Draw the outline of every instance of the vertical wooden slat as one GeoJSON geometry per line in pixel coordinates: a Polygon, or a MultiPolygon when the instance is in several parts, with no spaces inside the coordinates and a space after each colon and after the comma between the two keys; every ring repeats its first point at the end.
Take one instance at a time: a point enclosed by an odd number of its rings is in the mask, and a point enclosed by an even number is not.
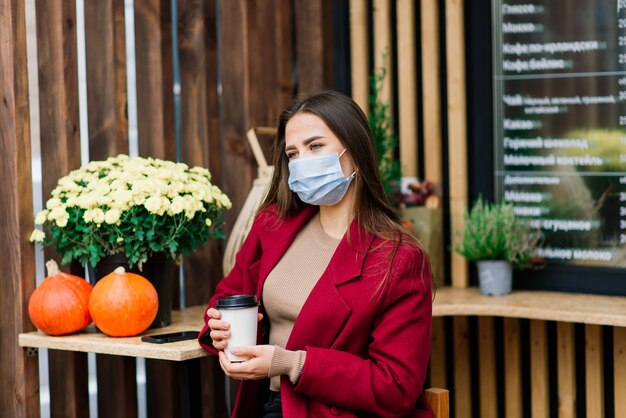
{"type": "Polygon", "coordinates": [[[331,12],[332,1],[328,0],[295,0],[295,19],[297,67],[299,77],[298,82],[298,93],[305,93],[332,87],[333,83],[332,74],[332,54],[331,45],[332,37],[331,12]]]}
{"type": "Polygon", "coordinates": [[[465,316],[453,317],[454,358],[454,394],[453,392],[455,418],[466,418],[471,417],[472,406],[471,389],[470,346],[470,329],[469,318],[465,316]]]}
{"type": "Polygon", "coordinates": [[[147,0],[134,2],[136,59],[137,82],[136,89],[137,93],[138,129],[139,154],[145,157],[150,156],[158,158],[171,160],[175,159],[174,122],[172,107],[173,97],[171,47],[171,10],[169,6],[170,2],[166,0],[147,0]]]}
{"type": "MultiPolygon", "coordinates": [[[[198,166],[209,167],[209,143],[207,99],[207,72],[205,56],[207,51],[206,42],[206,32],[204,28],[206,2],[199,2],[191,0],[184,0],[179,2],[179,40],[180,50],[182,127],[181,138],[181,160],[191,166],[198,166]]],[[[210,296],[211,286],[220,279],[210,274],[210,265],[221,264],[221,260],[211,258],[212,247],[208,246],[201,248],[185,259],[185,282],[186,302],[188,306],[192,306],[206,303],[210,296]]]]}
{"type": "Polygon", "coordinates": [[[576,375],[575,352],[574,323],[557,322],[557,348],[558,396],[558,418],[576,418],[576,375]]]}
{"type": "MultiPolygon", "coordinates": [[[[465,61],[464,12],[464,0],[445,0],[447,76],[448,107],[448,117],[449,183],[450,209],[453,228],[451,228],[451,239],[454,243],[454,229],[462,225],[462,214],[467,204],[468,197],[467,140],[465,61]]],[[[467,261],[460,255],[454,252],[451,256],[451,270],[452,286],[457,287],[466,287],[468,283],[468,268],[467,261]]]]}
{"type": "Polygon", "coordinates": [[[626,416],[626,328],[622,327],[613,327],[613,336],[614,376],[614,391],[615,417],[621,417],[626,416]]]}
{"type": "Polygon", "coordinates": [[[88,416],[89,412],[88,391],[88,376],[87,355],[84,353],[78,353],[69,351],[55,350],[48,350],[50,405],[51,417],[58,417],[79,418],[88,416]]]}
{"type": "Polygon", "coordinates": [[[497,367],[496,363],[495,346],[494,321],[493,317],[484,317],[482,316],[478,318],[479,368],[479,409],[481,418],[493,418],[497,417],[497,390],[496,373],[497,367]]]}
{"type": "MultiPolygon", "coordinates": [[[[254,23],[249,25],[249,60],[252,92],[250,99],[250,107],[251,127],[258,126],[273,126],[277,124],[279,114],[293,98],[293,88],[292,73],[294,50],[291,33],[294,27],[292,2],[287,0],[268,0],[272,6],[262,5],[255,2],[248,3],[248,15],[254,23]]],[[[326,71],[321,62],[325,59],[321,56],[316,58],[315,53],[325,55],[328,48],[320,41],[316,50],[306,50],[303,59],[308,62],[317,61],[318,69],[312,72],[313,76],[304,75],[300,81],[302,85],[310,84],[310,89],[319,88],[327,82],[320,83],[326,71]],[[317,76],[322,78],[316,81],[317,76]]],[[[306,13],[308,19],[319,21],[325,18],[319,13],[324,13],[323,7],[315,8],[301,10],[300,13],[306,13]]],[[[323,23],[320,29],[316,27],[319,31],[324,29],[323,23]]],[[[296,26],[302,24],[299,20],[296,26]]]]}
{"type": "Polygon", "coordinates": [[[504,374],[506,378],[504,383],[505,387],[505,414],[507,418],[522,418],[522,412],[521,372],[521,347],[520,320],[513,318],[504,318],[504,374]]]}
{"type": "MultiPolygon", "coordinates": [[[[442,127],[441,90],[440,45],[439,21],[440,15],[438,0],[424,0],[420,2],[421,8],[421,61],[422,85],[421,96],[422,100],[423,140],[423,150],[424,178],[435,184],[437,194],[441,194],[443,181],[442,127]]],[[[433,266],[433,271],[444,272],[444,257],[438,257],[438,266],[433,266]]],[[[444,239],[440,243],[439,253],[444,255],[444,239]]]]}
{"type": "Polygon", "coordinates": [[[18,333],[34,330],[27,316],[27,302],[35,286],[34,251],[28,240],[33,227],[33,204],[32,200],[30,130],[28,90],[25,17],[25,6],[23,0],[0,0],[0,82],[0,153],[2,160],[0,167],[0,194],[2,198],[0,205],[0,234],[3,238],[4,253],[0,260],[0,268],[3,273],[0,277],[0,334],[0,375],[3,379],[0,394],[0,414],[17,418],[39,417],[39,383],[36,357],[27,357],[24,349],[17,345],[18,333]]]}
{"type": "Polygon", "coordinates": [[[205,18],[204,10],[205,2],[198,2],[194,0],[180,0],[179,5],[179,46],[181,70],[181,89],[183,93],[181,98],[182,116],[182,143],[183,161],[192,166],[199,165],[208,166],[208,141],[207,102],[206,98],[207,92],[205,50],[205,32],[203,27],[205,18]]]}
{"type": "MultiPolygon", "coordinates": [[[[183,128],[182,133],[182,160],[191,166],[201,166],[209,168],[213,175],[212,182],[221,187],[221,151],[219,131],[219,115],[217,91],[217,34],[215,2],[183,0],[179,7],[179,36],[181,75],[183,128]]],[[[221,242],[214,240],[184,259],[185,275],[185,297],[187,306],[205,305],[222,276],[221,261],[223,256],[221,242]]],[[[215,367],[217,363],[215,357],[198,362],[194,367],[201,367],[201,399],[195,399],[193,394],[182,394],[182,402],[190,402],[189,409],[194,410],[198,401],[202,401],[198,409],[207,417],[225,415],[225,407],[223,389],[223,373],[219,367],[215,367]]],[[[185,372],[192,372],[191,366],[181,369],[181,380],[186,378],[185,372]]],[[[245,61],[239,65],[247,65],[245,61]]]]}
{"type": "MultiPolygon", "coordinates": [[[[44,202],[49,196],[59,178],[80,166],[80,143],[78,129],[79,124],[76,37],[76,19],[75,2],[37,0],[36,5],[38,52],[38,68],[40,119],[40,138],[42,161],[42,187],[44,202]]],[[[88,415],[87,364],[87,355],[83,353],[50,350],[48,359],[49,367],[51,415],[72,418],[79,418],[88,415]]],[[[59,259],[50,247],[43,252],[46,259],[52,258],[59,259]]]]}
{"type": "Polygon", "coordinates": [[[36,0],[37,15],[38,67],[40,122],[40,136],[43,177],[42,189],[45,202],[60,177],[80,166],[80,152],[78,98],[78,79],[77,70],[75,2],[36,0]]]}
{"type": "Polygon", "coordinates": [[[603,342],[602,327],[597,325],[585,325],[585,352],[586,392],[586,405],[587,417],[596,417],[600,418],[604,417],[604,379],[603,356],[603,342]]]}
{"type": "Polygon", "coordinates": [[[387,70],[387,76],[383,81],[381,90],[379,95],[380,99],[383,103],[391,102],[392,98],[393,72],[393,65],[391,59],[391,15],[390,0],[373,0],[373,20],[374,42],[373,50],[375,71],[385,66],[387,70]]]}
{"type": "MultiPolygon", "coordinates": [[[[102,160],[110,156],[128,152],[126,104],[126,80],[123,15],[124,0],[91,0],[85,2],[86,53],[89,139],[90,148],[89,153],[91,160],[102,160]]],[[[124,418],[137,416],[136,366],[133,358],[102,355],[97,355],[98,411],[99,418],[124,418]]]]}
{"type": "MultiPolygon", "coordinates": [[[[139,155],[148,156],[175,161],[176,153],[174,133],[172,56],[171,51],[171,13],[170,2],[166,0],[148,0],[134,3],[137,82],[138,131],[139,155]]],[[[146,391],[148,416],[155,418],[177,416],[181,414],[181,394],[180,365],[175,363],[146,359],[146,391]]],[[[178,295],[178,280],[174,285],[173,294],[178,295]]],[[[174,305],[178,307],[178,298],[174,297],[174,305]]]]}
{"type": "Polygon", "coordinates": [[[222,82],[223,89],[222,102],[222,129],[224,153],[223,162],[223,191],[230,197],[234,208],[225,214],[225,235],[229,235],[238,213],[251,187],[254,173],[251,158],[251,152],[246,140],[246,133],[249,128],[249,105],[250,85],[249,68],[247,64],[248,34],[248,16],[246,12],[246,2],[242,0],[236,0],[225,2],[220,2],[221,14],[221,49],[230,53],[221,56],[222,82]]]}
{"type": "Polygon", "coordinates": [[[180,379],[180,365],[169,361],[146,359],[146,380],[147,416],[151,418],[165,418],[169,417],[180,416],[181,410],[181,394],[179,388],[183,383],[180,379]]]}
{"type": "Polygon", "coordinates": [[[424,161],[424,168],[425,178],[433,182],[438,188],[439,193],[443,179],[442,131],[441,118],[441,81],[439,29],[439,2],[435,0],[422,0],[421,5],[421,53],[422,63],[421,67],[422,77],[422,101],[424,148],[424,153],[427,157],[424,161]]]}
{"type": "Polygon", "coordinates": [[[534,418],[549,418],[549,396],[547,332],[546,321],[530,320],[530,339],[531,393],[531,416],[534,418]]]}
{"type": "Polygon", "coordinates": [[[399,132],[400,166],[404,177],[416,177],[418,172],[417,128],[417,103],[416,62],[414,4],[414,0],[397,0],[397,33],[398,55],[398,83],[403,93],[398,95],[398,110],[399,118],[398,122],[399,132]]]}
{"type": "Polygon", "coordinates": [[[435,387],[444,388],[448,387],[446,375],[447,365],[446,352],[445,323],[443,317],[432,317],[431,345],[430,370],[430,386],[435,387]]]}
{"type": "Polygon", "coordinates": [[[350,40],[351,64],[352,98],[356,101],[365,113],[368,114],[369,108],[369,103],[368,99],[369,95],[369,69],[367,7],[367,0],[350,0],[350,40]]]}
{"type": "Polygon", "coordinates": [[[128,152],[126,104],[126,94],[125,57],[123,16],[124,0],[86,0],[85,5],[85,28],[88,110],[88,117],[90,153],[90,159],[94,160],[106,158],[110,156],[128,152]],[[120,13],[122,17],[120,23],[120,13]]]}

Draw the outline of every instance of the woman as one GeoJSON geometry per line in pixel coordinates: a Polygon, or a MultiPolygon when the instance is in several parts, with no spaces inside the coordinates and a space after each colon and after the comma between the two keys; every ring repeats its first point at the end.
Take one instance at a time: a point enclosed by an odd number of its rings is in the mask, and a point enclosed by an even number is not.
{"type": "Polygon", "coordinates": [[[233,417],[325,417],[336,416],[432,417],[421,395],[430,352],[431,306],[431,280],[428,260],[416,241],[406,233],[384,196],[371,133],[366,117],[355,102],[340,93],[327,91],[297,99],[281,115],[276,139],[274,162],[275,170],[269,192],[256,217],[255,222],[237,257],[233,271],[219,283],[205,316],[205,325],[199,340],[204,349],[219,355],[221,367],[228,376],[241,380],[233,417]],[[255,294],[262,302],[260,346],[230,348],[233,354],[252,358],[240,363],[231,363],[223,351],[228,344],[229,326],[213,306],[218,298],[235,294],[255,294]]]}

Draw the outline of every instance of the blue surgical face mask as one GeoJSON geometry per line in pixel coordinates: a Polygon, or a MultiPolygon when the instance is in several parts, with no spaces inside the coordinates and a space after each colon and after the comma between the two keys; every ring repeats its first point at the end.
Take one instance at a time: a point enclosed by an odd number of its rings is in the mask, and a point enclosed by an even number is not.
{"type": "Polygon", "coordinates": [[[344,176],[339,159],[345,153],[345,149],[341,154],[335,153],[325,154],[308,157],[299,158],[289,162],[289,176],[288,183],[290,190],[296,193],[303,202],[314,205],[333,205],[339,202],[344,196],[356,172],[348,177],[344,176]]]}

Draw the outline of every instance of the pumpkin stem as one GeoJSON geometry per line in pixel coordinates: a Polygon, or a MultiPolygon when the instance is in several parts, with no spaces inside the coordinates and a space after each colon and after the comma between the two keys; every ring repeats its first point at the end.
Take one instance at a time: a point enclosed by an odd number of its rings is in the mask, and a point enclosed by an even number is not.
{"type": "Polygon", "coordinates": [[[52,259],[51,259],[46,262],[47,276],[51,276],[59,274],[60,270],[56,261],[52,259]]]}
{"type": "Polygon", "coordinates": [[[121,266],[117,268],[113,271],[117,274],[118,274],[122,275],[125,274],[125,270],[124,267],[121,266]]]}

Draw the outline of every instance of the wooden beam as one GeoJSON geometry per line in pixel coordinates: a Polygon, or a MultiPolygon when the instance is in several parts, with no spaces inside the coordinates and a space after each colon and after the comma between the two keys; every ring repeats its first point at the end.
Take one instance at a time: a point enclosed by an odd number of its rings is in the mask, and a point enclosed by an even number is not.
{"type": "Polygon", "coordinates": [[[332,71],[332,24],[330,26],[332,1],[328,0],[295,0],[295,21],[296,45],[298,80],[298,93],[312,92],[324,88],[331,88],[333,84],[332,71]]]}
{"type": "Polygon", "coordinates": [[[494,319],[491,317],[478,316],[479,372],[479,406],[481,418],[497,418],[498,395],[496,376],[497,367],[496,363],[495,346],[494,319]]]}
{"type": "MultiPolygon", "coordinates": [[[[448,115],[449,183],[450,209],[452,225],[451,232],[451,243],[455,240],[454,228],[458,228],[462,223],[462,215],[468,201],[468,187],[467,180],[468,176],[467,157],[467,128],[465,62],[464,9],[464,0],[445,0],[446,42],[447,71],[448,115]]],[[[451,256],[451,268],[452,286],[457,287],[466,287],[469,281],[467,261],[454,251],[451,256]]]]}
{"type": "Polygon", "coordinates": [[[557,322],[557,363],[558,385],[558,418],[576,418],[576,375],[575,352],[574,323],[557,322]]]}
{"type": "Polygon", "coordinates": [[[390,0],[373,0],[373,18],[374,44],[373,48],[375,72],[385,66],[387,70],[387,75],[382,84],[379,96],[382,103],[392,102],[393,68],[393,64],[391,60],[391,9],[390,0]]]}
{"type": "Polygon", "coordinates": [[[30,132],[25,16],[24,0],[0,0],[0,89],[0,153],[2,160],[0,167],[0,194],[2,198],[0,205],[0,234],[3,238],[4,253],[0,260],[0,268],[3,273],[0,277],[0,332],[2,336],[0,340],[0,375],[3,383],[0,392],[0,410],[3,415],[19,418],[39,417],[39,386],[37,358],[27,356],[25,350],[17,345],[18,333],[34,330],[29,320],[27,310],[28,300],[35,286],[34,255],[33,246],[28,241],[33,225],[30,132]]]}
{"type": "Polygon", "coordinates": [[[505,391],[505,397],[504,401],[505,407],[505,416],[508,418],[522,418],[521,365],[521,347],[520,320],[512,318],[504,318],[504,375],[507,377],[504,383],[505,391]]]}
{"type": "Polygon", "coordinates": [[[626,328],[622,327],[613,327],[613,361],[614,387],[615,417],[619,417],[626,416],[626,328]]]}
{"type": "Polygon", "coordinates": [[[547,329],[545,321],[537,320],[530,320],[530,362],[531,384],[531,416],[534,418],[549,418],[549,388],[548,365],[548,354],[547,329]]]}
{"type": "Polygon", "coordinates": [[[472,413],[471,378],[470,343],[470,333],[469,318],[465,316],[453,318],[454,357],[454,409],[456,418],[470,418],[472,413]]]}
{"type": "MultiPolygon", "coordinates": [[[[80,155],[76,27],[76,17],[75,2],[36,0],[38,69],[40,120],[40,143],[42,159],[42,187],[44,203],[59,179],[80,166],[80,155]]],[[[89,412],[87,382],[87,354],[50,350],[48,360],[49,367],[51,415],[72,418],[85,417],[89,412]]],[[[52,248],[46,248],[43,255],[47,259],[60,259],[52,248]]],[[[72,271],[83,277],[84,271],[72,271]]]]}
{"type": "Polygon", "coordinates": [[[222,163],[224,167],[223,180],[223,190],[230,198],[233,204],[232,210],[225,212],[225,235],[229,236],[231,229],[252,185],[253,177],[255,173],[252,160],[252,154],[246,139],[246,133],[250,126],[250,114],[249,110],[251,83],[248,62],[248,17],[245,0],[234,0],[226,2],[220,2],[221,12],[221,32],[222,50],[230,52],[223,56],[221,61],[223,94],[222,95],[222,129],[224,153],[222,163]]]}
{"type": "Polygon", "coordinates": [[[429,367],[430,371],[430,385],[434,387],[444,388],[448,388],[446,373],[447,368],[445,328],[445,322],[443,317],[433,317],[432,321],[431,342],[431,354],[429,367]]]}
{"type": "Polygon", "coordinates": [[[369,112],[369,68],[367,2],[366,0],[350,0],[350,39],[351,63],[352,97],[355,101],[367,115],[369,112]]]}
{"type": "Polygon", "coordinates": [[[126,68],[123,15],[124,11],[124,0],[86,0],[85,5],[85,31],[87,83],[90,160],[97,160],[102,159],[122,153],[128,153],[128,122],[126,112],[126,68]]]}
{"type": "MultiPolygon", "coordinates": [[[[120,153],[128,153],[128,131],[126,110],[126,71],[124,23],[124,0],[90,0],[85,2],[85,32],[86,50],[89,141],[89,154],[91,160],[101,160],[120,153]]],[[[102,355],[97,355],[98,407],[98,418],[132,418],[137,416],[136,365],[135,360],[131,358],[102,355]]]]}
{"type": "Polygon", "coordinates": [[[171,15],[170,2],[166,0],[146,0],[134,2],[135,25],[136,65],[136,77],[139,155],[146,157],[150,156],[157,158],[172,160],[176,158],[174,131],[173,100],[173,73],[171,47],[171,15]]]}
{"type": "Polygon", "coordinates": [[[424,159],[424,177],[435,184],[437,188],[437,193],[441,193],[441,188],[443,180],[442,130],[441,99],[441,80],[439,18],[439,2],[435,0],[422,0],[421,5],[421,39],[422,103],[424,146],[424,154],[429,157],[424,159]]]}
{"type": "Polygon", "coordinates": [[[402,94],[398,94],[398,98],[400,166],[404,177],[417,177],[418,169],[418,150],[417,145],[418,141],[417,106],[417,84],[415,28],[416,23],[414,18],[415,13],[413,0],[398,0],[396,4],[397,12],[398,73],[398,83],[401,88],[402,94]]]}
{"type": "Polygon", "coordinates": [[[604,375],[603,356],[604,358],[602,327],[597,325],[585,325],[585,366],[586,412],[586,417],[604,417],[604,375]]]}

